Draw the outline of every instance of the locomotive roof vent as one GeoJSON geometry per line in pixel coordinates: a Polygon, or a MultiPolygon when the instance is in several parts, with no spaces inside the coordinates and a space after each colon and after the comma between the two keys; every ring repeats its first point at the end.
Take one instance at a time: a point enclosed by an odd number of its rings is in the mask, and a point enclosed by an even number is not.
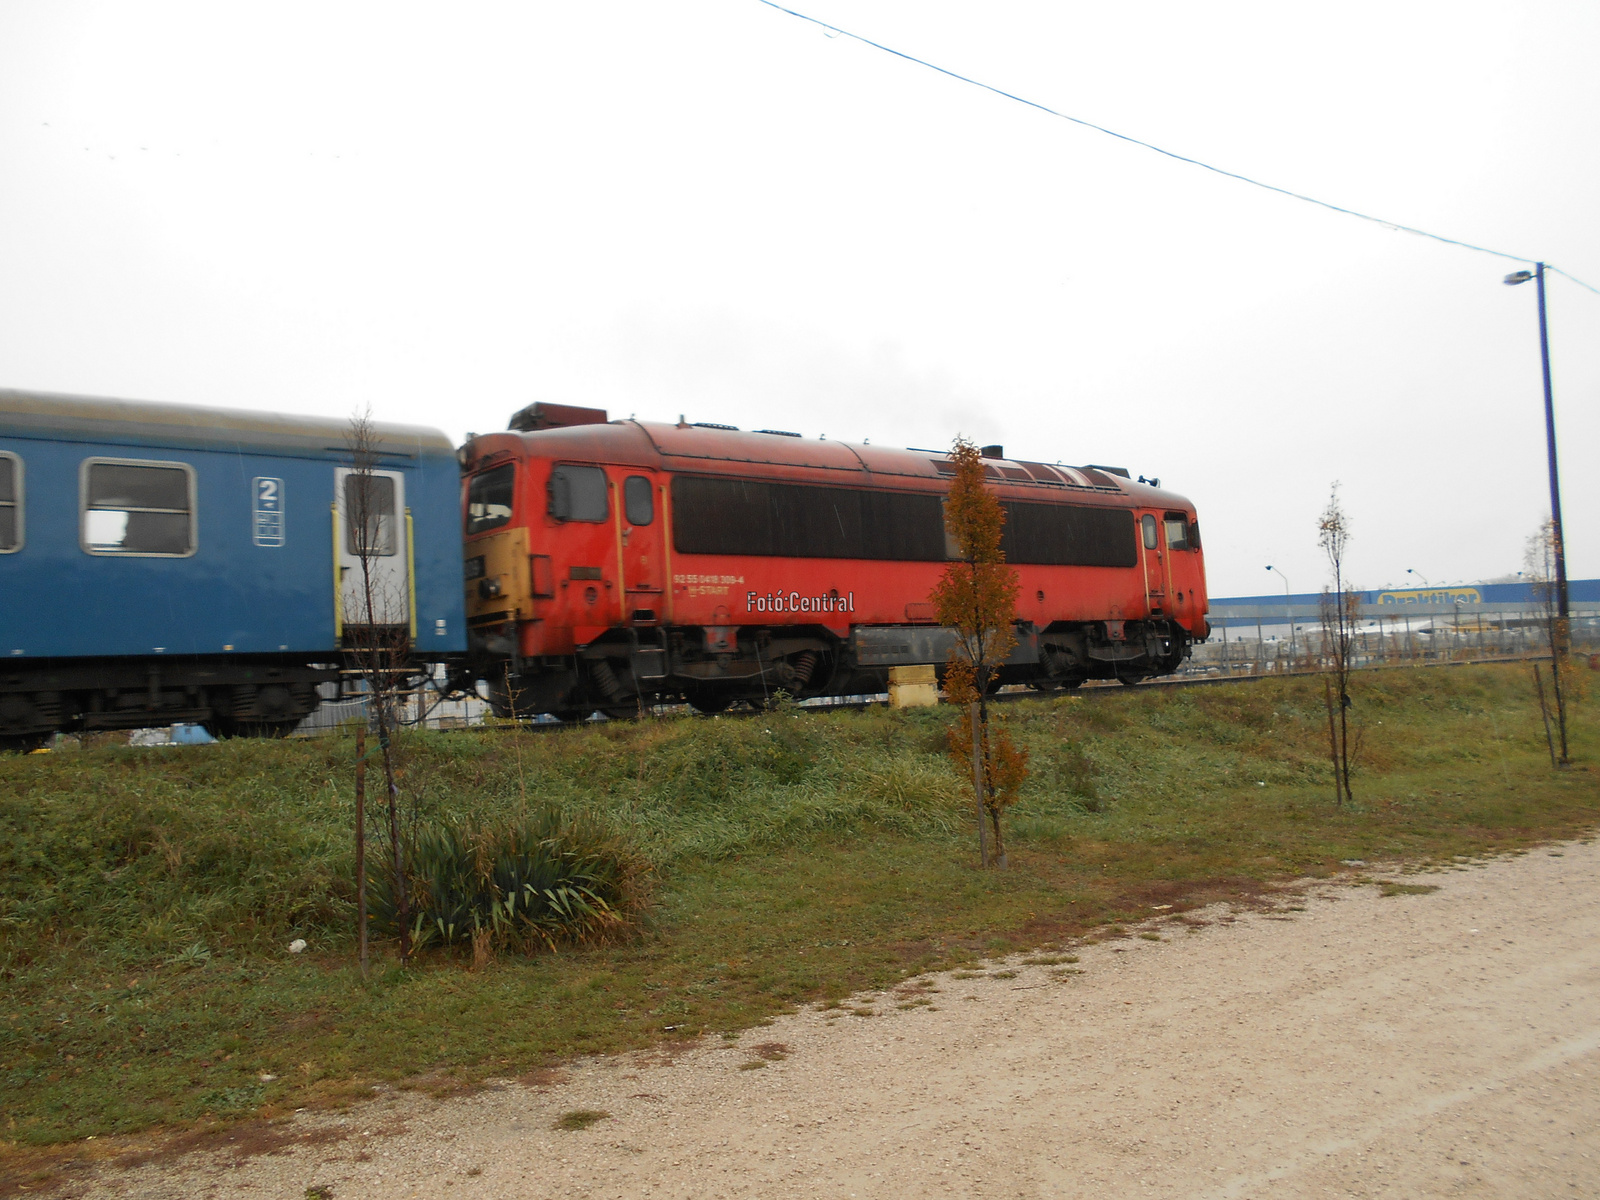
{"type": "Polygon", "coordinates": [[[1087,469],[1100,471],[1126,479],[1131,478],[1128,468],[1117,467],[1094,464],[1088,464],[1087,469]]]}
{"type": "Polygon", "coordinates": [[[508,425],[509,430],[523,432],[582,425],[608,423],[607,410],[542,402],[535,402],[516,412],[511,418],[508,425]]]}
{"type": "Polygon", "coordinates": [[[1003,460],[1005,457],[1003,445],[988,445],[980,448],[979,452],[981,457],[992,459],[999,459],[1003,460]]]}
{"type": "Polygon", "coordinates": [[[761,429],[753,431],[762,434],[795,438],[802,437],[800,433],[796,432],[771,429],[761,429]]]}
{"type": "Polygon", "coordinates": [[[739,427],[726,424],[707,422],[695,422],[692,427],[728,431],[738,431],[739,427]]]}

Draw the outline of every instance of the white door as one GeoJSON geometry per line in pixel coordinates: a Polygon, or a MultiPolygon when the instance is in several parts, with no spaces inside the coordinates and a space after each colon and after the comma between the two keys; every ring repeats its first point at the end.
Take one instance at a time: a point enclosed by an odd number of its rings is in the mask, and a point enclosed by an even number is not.
{"type": "Polygon", "coordinates": [[[405,514],[404,478],[401,472],[375,470],[367,473],[340,467],[335,472],[335,502],[338,543],[337,560],[342,623],[346,626],[408,626],[410,621],[409,536],[405,514]]]}

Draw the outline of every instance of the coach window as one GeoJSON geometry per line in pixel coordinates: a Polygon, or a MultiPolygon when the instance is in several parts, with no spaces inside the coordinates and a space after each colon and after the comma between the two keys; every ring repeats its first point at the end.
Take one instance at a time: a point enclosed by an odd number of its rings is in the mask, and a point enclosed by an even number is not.
{"type": "Polygon", "coordinates": [[[639,476],[630,476],[625,480],[624,491],[625,512],[628,523],[633,526],[649,526],[653,520],[653,487],[649,479],[639,476]]]}
{"type": "Polygon", "coordinates": [[[186,556],[195,552],[194,474],[191,467],[181,463],[91,459],[83,464],[81,542],[87,553],[99,555],[186,556]]]}
{"type": "Polygon", "coordinates": [[[1186,550],[1191,548],[1188,538],[1188,524],[1185,514],[1168,512],[1165,518],[1166,533],[1168,547],[1173,550],[1186,550]]]}
{"type": "Polygon", "coordinates": [[[1153,515],[1147,514],[1141,518],[1141,524],[1144,548],[1153,550],[1158,548],[1158,528],[1156,519],[1153,515]]]}
{"type": "Polygon", "coordinates": [[[21,548],[23,540],[23,464],[19,457],[10,453],[0,452],[0,553],[11,553],[21,548]]]}
{"type": "Polygon", "coordinates": [[[553,468],[548,487],[548,514],[559,521],[603,522],[608,518],[607,483],[604,471],[598,467],[561,465],[553,468]]]}
{"type": "Polygon", "coordinates": [[[346,550],[361,557],[389,557],[399,553],[398,520],[395,479],[387,475],[352,472],[344,477],[344,501],[346,550]]]}
{"type": "Polygon", "coordinates": [[[473,476],[468,486],[468,499],[466,533],[472,535],[505,525],[511,519],[516,465],[509,463],[473,476]]]}

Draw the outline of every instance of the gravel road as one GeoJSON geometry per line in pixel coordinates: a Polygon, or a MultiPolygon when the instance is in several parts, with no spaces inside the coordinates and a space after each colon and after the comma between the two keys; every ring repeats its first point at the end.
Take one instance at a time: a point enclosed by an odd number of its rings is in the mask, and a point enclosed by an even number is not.
{"type": "Polygon", "coordinates": [[[806,1010],[730,1041],[714,1037],[676,1050],[578,1062],[542,1086],[511,1083],[443,1102],[395,1092],[351,1113],[297,1119],[308,1140],[246,1158],[213,1152],[103,1174],[86,1192],[96,1197],[305,1197],[313,1186],[343,1197],[577,1198],[592,1197],[1273,1197],[1596,1197],[1600,1187],[1600,845],[1591,841],[1426,875],[1371,874],[1440,890],[1389,896],[1347,880],[1285,891],[1277,908],[1249,913],[1214,908],[1149,926],[1162,940],[1133,936],[1075,950],[1080,962],[991,964],[986,971],[941,974],[832,1012],[806,1010]],[[610,1114],[578,1132],[551,1128],[560,1116],[581,1109],[610,1114]]]}

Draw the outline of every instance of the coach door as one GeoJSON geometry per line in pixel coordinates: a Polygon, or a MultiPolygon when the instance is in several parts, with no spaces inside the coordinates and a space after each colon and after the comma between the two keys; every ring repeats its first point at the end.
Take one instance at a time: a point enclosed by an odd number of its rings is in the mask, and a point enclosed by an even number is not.
{"type": "Polygon", "coordinates": [[[667,585],[663,532],[664,498],[654,476],[635,471],[618,470],[613,477],[619,500],[616,509],[619,567],[624,591],[624,623],[630,625],[653,625],[665,621],[664,607],[667,585]]]}
{"type": "Polygon", "coordinates": [[[1159,610],[1165,607],[1166,575],[1161,523],[1155,514],[1145,513],[1139,517],[1140,535],[1140,553],[1144,571],[1146,592],[1151,610],[1159,610]]]}
{"type": "Polygon", "coordinates": [[[410,629],[412,604],[411,560],[412,556],[410,522],[405,504],[404,477],[401,472],[377,470],[366,472],[341,467],[335,471],[334,533],[340,621],[345,628],[384,627],[410,629]]]}

